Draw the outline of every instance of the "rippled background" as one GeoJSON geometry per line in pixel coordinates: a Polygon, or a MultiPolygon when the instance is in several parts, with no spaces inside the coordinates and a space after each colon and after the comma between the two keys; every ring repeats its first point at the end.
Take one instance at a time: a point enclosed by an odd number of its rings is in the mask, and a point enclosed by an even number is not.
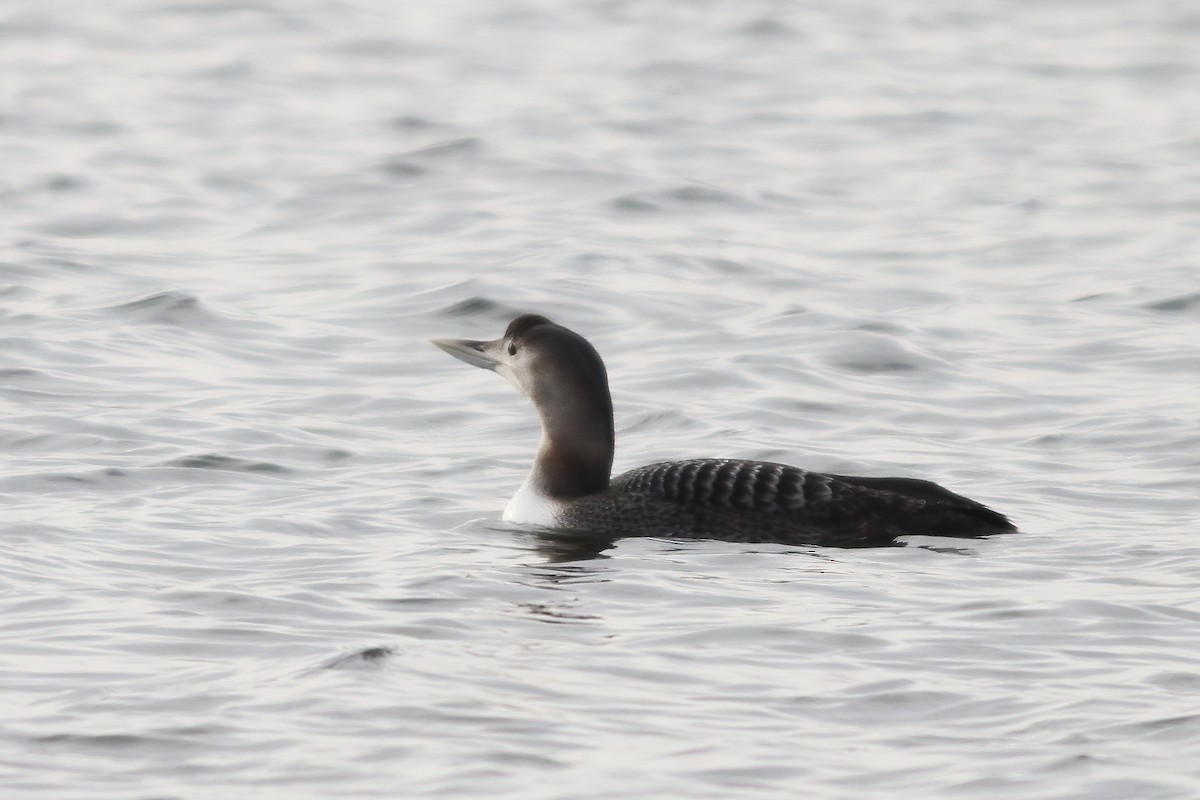
{"type": "Polygon", "coordinates": [[[17,0],[0,7],[0,495],[0,784],[5,798],[379,797],[644,798],[1200,798],[1200,263],[1200,11],[1180,2],[632,2],[299,0],[214,2],[17,0]],[[504,381],[446,358],[429,336],[493,338],[518,311],[540,311],[590,337],[608,360],[617,409],[619,469],[669,457],[741,455],[845,472],[926,476],[1008,512],[1026,533],[977,542],[912,538],[901,547],[859,551],[631,538],[601,553],[499,524],[499,510],[522,479],[538,434],[532,410],[504,381]]]}

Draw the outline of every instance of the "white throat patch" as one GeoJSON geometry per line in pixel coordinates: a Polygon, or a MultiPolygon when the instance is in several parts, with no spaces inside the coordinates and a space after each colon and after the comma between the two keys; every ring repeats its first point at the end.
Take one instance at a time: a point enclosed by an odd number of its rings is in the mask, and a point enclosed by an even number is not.
{"type": "Polygon", "coordinates": [[[555,527],[559,525],[557,514],[559,504],[551,498],[538,491],[531,472],[518,490],[509,501],[503,515],[503,521],[549,527],[555,527]]]}

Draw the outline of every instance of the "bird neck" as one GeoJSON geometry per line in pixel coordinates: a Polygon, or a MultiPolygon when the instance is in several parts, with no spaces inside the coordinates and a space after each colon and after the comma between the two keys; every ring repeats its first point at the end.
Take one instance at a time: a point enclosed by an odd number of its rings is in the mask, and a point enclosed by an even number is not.
{"type": "Polygon", "coordinates": [[[615,440],[612,405],[606,378],[602,376],[601,385],[557,386],[550,396],[535,398],[542,425],[542,436],[531,476],[542,493],[554,498],[567,499],[603,491],[609,484],[614,452],[615,440]]]}

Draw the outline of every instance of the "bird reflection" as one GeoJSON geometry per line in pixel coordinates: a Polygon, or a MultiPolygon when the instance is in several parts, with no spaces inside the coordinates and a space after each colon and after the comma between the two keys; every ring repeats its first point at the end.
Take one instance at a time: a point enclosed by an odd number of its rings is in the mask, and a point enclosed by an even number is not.
{"type": "Polygon", "coordinates": [[[533,534],[535,540],[534,549],[550,563],[564,563],[609,558],[604,552],[614,546],[616,538],[583,531],[560,529],[543,529],[533,534]]]}
{"type": "MultiPolygon", "coordinates": [[[[551,564],[565,564],[612,558],[607,552],[614,547],[621,537],[607,536],[588,531],[565,529],[544,528],[529,533],[533,538],[533,550],[551,564]]],[[[882,537],[875,539],[866,539],[843,545],[826,546],[818,549],[829,551],[859,549],[900,548],[912,546],[948,555],[975,556],[978,551],[965,547],[957,547],[941,544],[918,544],[896,539],[882,537]]],[[[812,550],[811,546],[797,549],[812,550]]]]}

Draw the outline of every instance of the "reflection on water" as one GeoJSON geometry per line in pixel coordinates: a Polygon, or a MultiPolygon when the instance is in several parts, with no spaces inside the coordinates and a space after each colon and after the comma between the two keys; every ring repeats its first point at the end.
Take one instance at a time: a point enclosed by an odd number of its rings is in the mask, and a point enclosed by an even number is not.
{"type": "Polygon", "coordinates": [[[535,551],[551,563],[565,563],[608,557],[604,554],[617,542],[615,538],[582,531],[558,530],[546,529],[533,533],[535,551]]]}

